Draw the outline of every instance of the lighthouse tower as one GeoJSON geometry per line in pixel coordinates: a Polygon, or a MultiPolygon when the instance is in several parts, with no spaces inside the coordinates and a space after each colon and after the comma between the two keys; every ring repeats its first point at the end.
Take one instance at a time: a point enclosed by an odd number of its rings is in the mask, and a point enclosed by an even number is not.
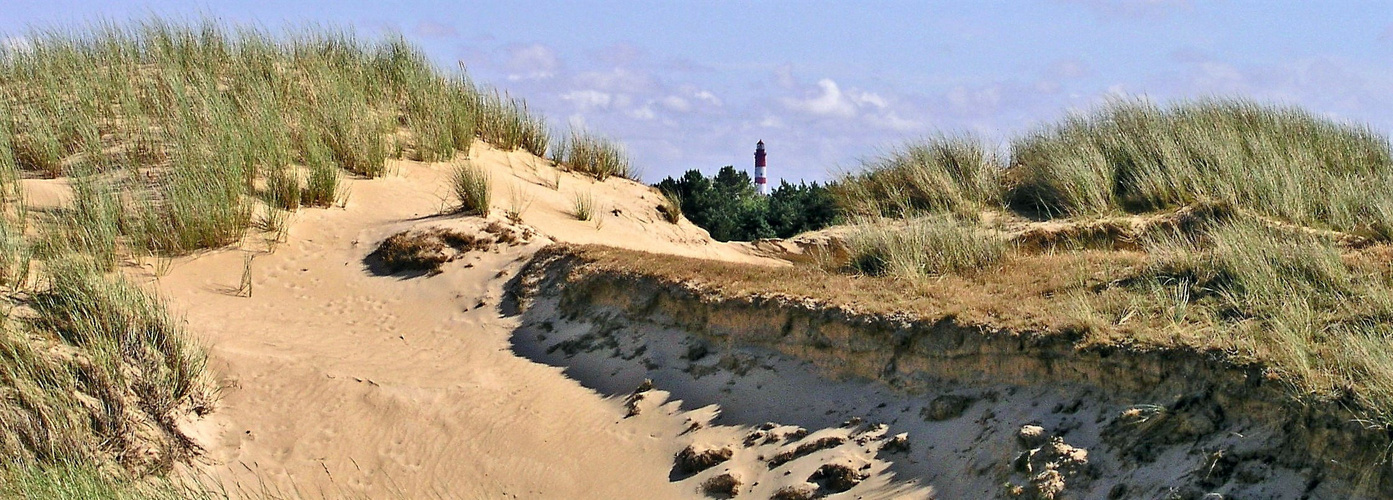
{"type": "Polygon", "coordinates": [[[767,181],[766,154],[763,141],[762,140],[757,143],[757,147],[754,154],[755,160],[755,182],[758,194],[763,195],[769,194],[767,181]]]}

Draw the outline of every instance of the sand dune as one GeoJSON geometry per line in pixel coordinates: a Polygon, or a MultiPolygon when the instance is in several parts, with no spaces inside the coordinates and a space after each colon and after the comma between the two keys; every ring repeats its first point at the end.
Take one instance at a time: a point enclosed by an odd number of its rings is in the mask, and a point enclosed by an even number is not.
{"type": "MultiPolygon", "coordinates": [[[[363,261],[385,237],[410,228],[434,225],[476,232],[483,220],[445,215],[447,165],[397,162],[393,177],[353,181],[345,208],[301,210],[293,218],[285,241],[270,250],[260,236],[249,236],[240,247],[180,258],[159,277],[152,261],[135,273],[161,290],[205,342],[222,391],[219,406],[211,415],[183,427],[206,450],[193,474],[236,495],[265,493],[313,497],[675,498],[697,496],[700,485],[672,480],[673,456],[701,436],[737,434],[746,430],[716,426],[692,434],[691,422],[715,415],[714,407],[684,413],[676,403],[631,417],[623,399],[604,396],[563,375],[561,370],[515,355],[509,340],[521,320],[500,310],[504,284],[531,254],[553,240],[603,243],[648,251],[774,265],[784,263],[752,256],[741,247],[716,243],[691,223],[668,224],[655,211],[657,192],[621,178],[598,182],[571,173],[558,174],[541,159],[476,145],[472,160],[492,170],[496,222],[514,198],[527,205],[522,222],[539,233],[528,242],[470,254],[447,265],[444,273],[429,277],[375,276],[363,261]],[[568,213],[574,192],[591,192],[605,215],[599,222],[577,220],[568,213]],[[252,296],[237,296],[246,256],[251,255],[252,296]]],[[[61,186],[43,185],[45,199],[62,200],[61,186]]]]}

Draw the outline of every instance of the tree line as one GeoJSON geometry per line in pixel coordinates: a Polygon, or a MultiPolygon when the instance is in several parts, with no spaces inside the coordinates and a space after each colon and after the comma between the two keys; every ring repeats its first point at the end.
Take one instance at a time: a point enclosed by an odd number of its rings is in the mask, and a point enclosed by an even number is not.
{"type": "Polygon", "coordinates": [[[787,238],[803,232],[820,229],[832,224],[838,215],[829,187],[816,182],[792,184],[784,181],[767,196],[759,196],[751,176],[745,171],[737,170],[732,166],[723,166],[715,176],[708,178],[697,169],[689,170],[679,178],[668,177],[653,186],[678,202],[682,212],[693,223],[705,229],[718,241],[749,241],[762,238],[787,238]]]}

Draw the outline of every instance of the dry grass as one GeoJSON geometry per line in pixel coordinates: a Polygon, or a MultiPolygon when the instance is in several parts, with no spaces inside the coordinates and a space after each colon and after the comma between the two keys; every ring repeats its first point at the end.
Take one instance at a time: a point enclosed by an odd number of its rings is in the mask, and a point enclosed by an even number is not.
{"type": "Polygon", "coordinates": [[[512,224],[522,224],[522,216],[530,207],[536,197],[528,192],[525,188],[515,183],[509,187],[509,195],[508,206],[505,210],[505,216],[512,224]]]}
{"type": "Polygon", "coordinates": [[[385,239],[369,257],[371,263],[380,274],[394,274],[410,272],[430,274],[438,274],[442,266],[466,252],[491,249],[497,242],[494,237],[477,235],[439,228],[401,232],[385,239]]]}

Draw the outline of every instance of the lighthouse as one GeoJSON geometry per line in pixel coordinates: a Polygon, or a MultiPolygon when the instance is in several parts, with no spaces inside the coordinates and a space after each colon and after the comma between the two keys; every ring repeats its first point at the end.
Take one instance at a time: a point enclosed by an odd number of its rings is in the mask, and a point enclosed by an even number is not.
{"type": "Polygon", "coordinates": [[[766,159],[766,154],[763,141],[759,140],[754,154],[755,160],[755,182],[758,194],[763,195],[768,195],[766,159]]]}

